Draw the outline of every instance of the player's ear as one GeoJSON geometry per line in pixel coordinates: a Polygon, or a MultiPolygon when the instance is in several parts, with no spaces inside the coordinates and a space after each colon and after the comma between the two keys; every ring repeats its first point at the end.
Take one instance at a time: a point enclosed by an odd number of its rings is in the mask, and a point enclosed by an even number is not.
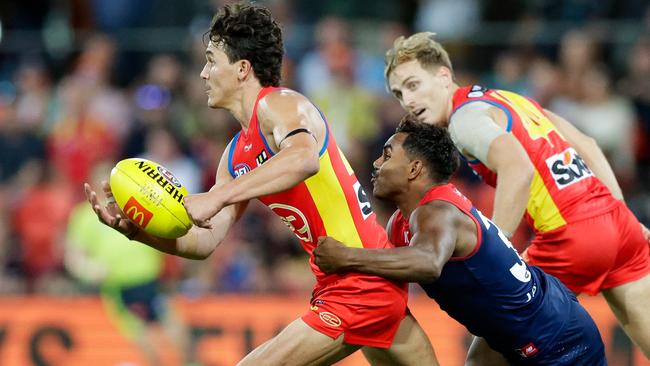
{"type": "Polygon", "coordinates": [[[243,59],[238,61],[238,70],[237,68],[238,75],[238,79],[242,81],[244,80],[251,74],[252,70],[252,66],[250,62],[250,61],[243,59]]]}
{"type": "Polygon", "coordinates": [[[417,178],[421,173],[422,175],[423,168],[423,164],[421,160],[414,160],[409,163],[408,180],[413,180],[417,178]]]}
{"type": "Polygon", "coordinates": [[[440,66],[437,71],[436,76],[437,76],[441,79],[443,86],[447,88],[452,85],[453,81],[453,76],[451,70],[445,66],[440,66]]]}

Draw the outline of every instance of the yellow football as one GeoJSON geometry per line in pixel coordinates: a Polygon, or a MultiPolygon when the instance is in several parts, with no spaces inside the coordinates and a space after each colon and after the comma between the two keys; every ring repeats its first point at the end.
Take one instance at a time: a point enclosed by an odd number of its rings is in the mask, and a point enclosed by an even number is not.
{"type": "Polygon", "coordinates": [[[148,233],[158,237],[167,238],[177,238],[187,233],[192,224],[183,204],[184,197],[188,195],[188,191],[172,173],[161,165],[149,160],[140,158],[130,158],[119,161],[110,173],[110,186],[116,202],[127,217],[139,227],[148,233]]]}

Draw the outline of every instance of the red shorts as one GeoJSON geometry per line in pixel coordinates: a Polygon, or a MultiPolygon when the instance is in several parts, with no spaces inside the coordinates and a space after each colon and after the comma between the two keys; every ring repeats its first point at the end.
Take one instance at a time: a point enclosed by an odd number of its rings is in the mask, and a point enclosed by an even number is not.
{"type": "Polygon", "coordinates": [[[344,333],[344,342],[350,344],[385,348],[389,348],[401,322],[407,313],[407,289],[406,284],[394,283],[378,277],[358,274],[348,274],[339,280],[318,289],[312,298],[309,311],[302,316],[302,320],[312,328],[334,339],[344,333]]]}
{"type": "Polygon", "coordinates": [[[603,289],[611,288],[640,279],[650,272],[650,260],[648,243],[643,236],[640,224],[634,214],[621,202],[613,210],[597,216],[572,223],[553,231],[537,234],[527,251],[529,263],[540,267],[546,272],[555,276],[574,292],[595,295],[603,289]]]}

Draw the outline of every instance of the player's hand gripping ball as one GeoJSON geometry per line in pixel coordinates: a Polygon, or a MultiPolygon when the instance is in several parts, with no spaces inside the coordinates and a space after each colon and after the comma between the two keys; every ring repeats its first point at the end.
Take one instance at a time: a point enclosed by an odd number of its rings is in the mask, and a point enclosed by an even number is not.
{"type": "Polygon", "coordinates": [[[188,191],[170,171],[155,162],[139,158],[131,158],[119,161],[110,173],[110,187],[116,202],[125,215],[140,228],[152,235],[164,238],[176,238],[184,235],[191,228],[192,224],[183,204],[184,197],[188,195],[188,191]]]}

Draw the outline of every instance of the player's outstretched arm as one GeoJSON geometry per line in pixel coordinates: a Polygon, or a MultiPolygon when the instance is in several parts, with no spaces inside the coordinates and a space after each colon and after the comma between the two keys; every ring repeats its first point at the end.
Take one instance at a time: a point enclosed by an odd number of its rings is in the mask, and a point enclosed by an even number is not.
{"type": "Polygon", "coordinates": [[[189,196],[190,200],[199,200],[205,203],[206,210],[188,211],[195,224],[202,227],[210,227],[208,222],[211,217],[224,207],[258,197],[281,192],[291,188],[315,174],[319,171],[319,149],[323,143],[326,131],[325,124],[317,110],[303,95],[290,91],[277,91],[267,95],[258,104],[257,112],[260,128],[272,150],[277,153],[262,165],[216,189],[208,193],[189,196]]]}
{"type": "Polygon", "coordinates": [[[315,264],[326,273],[352,271],[376,275],[398,281],[427,283],[435,281],[439,276],[444,266],[456,249],[458,208],[448,203],[441,201],[434,201],[418,208],[412,213],[409,226],[413,236],[409,246],[387,249],[370,249],[350,248],[330,237],[319,238],[319,244],[314,251],[315,264]]]}
{"type": "Polygon", "coordinates": [[[548,117],[554,125],[584,160],[595,175],[599,179],[606,185],[614,197],[620,200],[624,199],[622,191],[618,183],[615,175],[611,167],[604,154],[593,138],[581,132],[568,121],[549,110],[544,110],[548,117]]]}
{"type": "MultiPolygon", "coordinates": [[[[99,202],[96,192],[87,182],[84,187],[87,198],[101,222],[113,228],[129,238],[140,242],[166,253],[192,259],[206,259],[222,241],[231,227],[239,218],[247,206],[247,201],[239,204],[230,206],[223,210],[212,219],[213,228],[205,229],[194,226],[183,236],[176,239],[169,239],[161,238],[151,235],[140,229],[132,222],[124,216],[114,200],[108,182],[103,182],[103,189],[108,202],[105,206],[99,202]]],[[[226,184],[231,178],[227,169],[227,156],[224,152],[218,169],[215,187],[226,184]]]]}

